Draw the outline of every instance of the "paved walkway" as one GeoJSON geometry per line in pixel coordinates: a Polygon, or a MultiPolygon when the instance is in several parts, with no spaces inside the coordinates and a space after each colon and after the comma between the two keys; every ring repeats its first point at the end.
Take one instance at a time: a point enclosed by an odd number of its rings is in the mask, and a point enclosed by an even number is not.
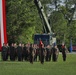
{"type": "MultiPolygon", "coordinates": [[[[69,52],[66,54],[76,54],[76,52],[69,52]]],[[[62,54],[60,51],[59,54],[62,54]]]]}
{"type": "Polygon", "coordinates": [[[76,54],[76,52],[71,52],[68,54],[76,54]]]}

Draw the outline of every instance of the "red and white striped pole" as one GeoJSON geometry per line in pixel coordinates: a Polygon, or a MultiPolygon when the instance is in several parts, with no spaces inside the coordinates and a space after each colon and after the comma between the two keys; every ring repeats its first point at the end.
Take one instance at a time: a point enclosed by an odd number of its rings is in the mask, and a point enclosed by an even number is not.
{"type": "Polygon", "coordinates": [[[6,25],[6,13],[5,4],[5,0],[0,0],[0,51],[1,49],[1,48],[3,44],[3,43],[7,43],[7,38],[6,25]]]}

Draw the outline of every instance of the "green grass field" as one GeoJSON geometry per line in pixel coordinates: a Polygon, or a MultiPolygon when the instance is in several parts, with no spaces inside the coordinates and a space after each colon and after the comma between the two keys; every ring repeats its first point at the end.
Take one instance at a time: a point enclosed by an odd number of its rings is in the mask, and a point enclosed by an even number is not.
{"type": "Polygon", "coordinates": [[[8,61],[1,61],[1,57],[0,60],[0,75],[76,75],[76,54],[68,54],[67,57],[67,61],[65,62],[63,62],[62,57],[62,55],[60,54],[57,62],[51,62],[53,61],[49,62],[45,62],[44,64],[40,64],[40,62],[35,62],[32,64],[28,63],[30,62],[24,62],[26,61],[21,62],[15,61],[16,62],[8,61]]]}

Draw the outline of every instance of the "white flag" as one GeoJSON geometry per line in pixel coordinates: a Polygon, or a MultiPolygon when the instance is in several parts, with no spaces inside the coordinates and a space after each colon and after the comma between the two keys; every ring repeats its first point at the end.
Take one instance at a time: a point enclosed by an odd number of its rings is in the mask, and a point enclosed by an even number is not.
{"type": "Polygon", "coordinates": [[[5,0],[0,0],[0,51],[1,49],[1,48],[3,44],[3,43],[7,43],[7,35],[6,32],[7,34],[6,29],[6,17],[5,4],[5,0]]]}

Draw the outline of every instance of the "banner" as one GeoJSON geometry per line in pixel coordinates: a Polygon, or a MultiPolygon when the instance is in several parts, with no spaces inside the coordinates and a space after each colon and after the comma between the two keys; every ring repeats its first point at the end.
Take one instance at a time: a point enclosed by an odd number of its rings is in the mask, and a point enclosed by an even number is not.
{"type": "Polygon", "coordinates": [[[1,52],[1,48],[3,44],[3,43],[7,43],[7,35],[6,32],[7,34],[6,29],[6,17],[5,4],[5,0],[0,0],[0,50],[1,52]]]}

